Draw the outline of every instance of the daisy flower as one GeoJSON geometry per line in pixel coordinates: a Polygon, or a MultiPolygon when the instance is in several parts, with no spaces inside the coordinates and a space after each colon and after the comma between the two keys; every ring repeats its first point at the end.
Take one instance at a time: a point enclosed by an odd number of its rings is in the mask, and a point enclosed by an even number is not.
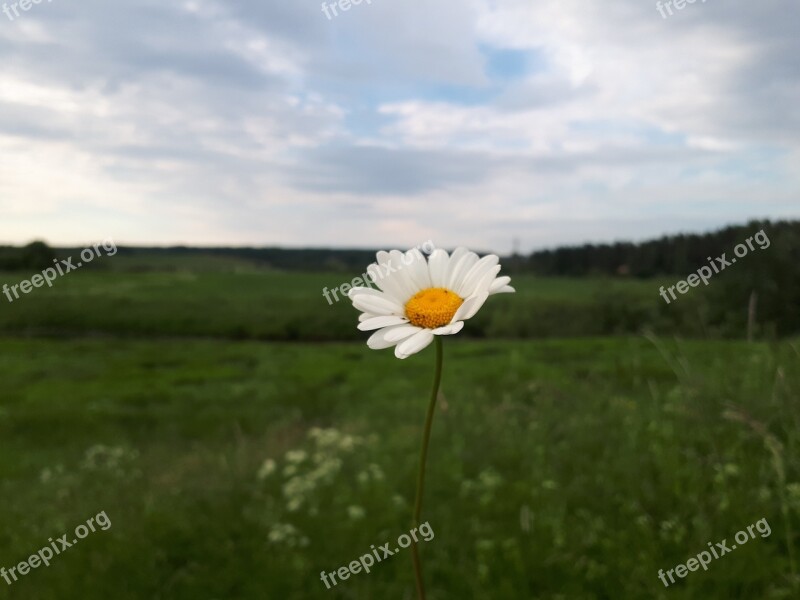
{"type": "MultiPolygon", "coordinates": [[[[374,331],[368,341],[369,348],[376,349],[395,347],[395,356],[403,359],[424,349],[435,339],[436,345],[434,378],[424,426],[412,523],[418,528],[421,521],[426,466],[436,402],[443,370],[443,352],[441,336],[458,333],[464,327],[464,321],[474,316],[482,306],[489,295],[516,291],[509,285],[510,277],[497,277],[500,269],[498,256],[490,255],[480,258],[475,253],[459,246],[451,255],[440,249],[435,249],[427,261],[417,248],[404,253],[397,250],[377,252],[377,262],[367,267],[367,275],[379,288],[353,287],[348,294],[355,308],[361,311],[358,328],[363,331],[374,331]]],[[[421,560],[415,538],[411,544],[412,556],[418,600],[426,600],[421,560]]]]}
{"type": "Polygon", "coordinates": [[[377,262],[367,267],[367,273],[379,289],[364,287],[354,287],[347,293],[355,308],[361,311],[358,328],[363,331],[374,331],[367,343],[371,349],[395,348],[395,355],[401,360],[427,347],[436,336],[457,334],[463,327],[464,321],[474,316],[490,295],[516,291],[509,285],[510,277],[497,277],[500,270],[498,255],[489,255],[481,257],[461,246],[450,255],[442,249],[436,249],[427,260],[417,248],[404,253],[397,250],[377,252],[377,262]]]}

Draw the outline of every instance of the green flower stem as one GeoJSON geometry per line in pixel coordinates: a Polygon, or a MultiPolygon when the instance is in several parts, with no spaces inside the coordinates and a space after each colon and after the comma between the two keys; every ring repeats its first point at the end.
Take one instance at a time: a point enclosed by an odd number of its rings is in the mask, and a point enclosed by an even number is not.
{"type": "MultiPolygon", "coordinates": [[[[436,358],[435,371],[433,385],[425,422],[420,458],[416,497],[412,527],[418,528],[420,524],[424,488],[426,464],[433,419],[441,379],[443,359],[442,341],[440,336],[435,336],[436,358]]],[[[416,539],[411,544],[413,564],[415,573],[418,600],[426,600],[421,564],[416,539]]]]}

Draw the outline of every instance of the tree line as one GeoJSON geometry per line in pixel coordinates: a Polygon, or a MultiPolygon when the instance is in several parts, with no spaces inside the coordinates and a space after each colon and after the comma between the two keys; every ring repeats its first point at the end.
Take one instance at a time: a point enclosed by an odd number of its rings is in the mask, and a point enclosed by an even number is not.
{"type": "MultiPolygon", "coordinates": [[[[725,251],[731,257],[735,246],[762,230],[772,239],[791,242],[800,239],[800,221],[754,221],[743,225],[731,226],[709,233],[668,235],[657,239],[639,243],[623,242],[608,244],[586,244],[578,246],[568,246],[534,252],[527,257],[519,256],[511,257],[515,270],[546,276],[575,276],[596,275],[627,276],[646,278],[663,275],[678,275],[695,271],[725,251]]],[[[785,252],[789,248],[781,248],[778,252],[785,252]]]]}

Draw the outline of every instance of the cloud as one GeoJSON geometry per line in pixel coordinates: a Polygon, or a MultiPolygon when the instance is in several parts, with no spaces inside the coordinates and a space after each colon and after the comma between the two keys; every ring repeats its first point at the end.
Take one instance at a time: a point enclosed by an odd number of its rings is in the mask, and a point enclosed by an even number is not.
{"type": "Polygon", "coordinates": [[[442,245],[464,243],[507,251],[514,236],[526,247],[651,235],[688,228],[708,228],[753,216],[798,217],[800,139],[798,6],[791,0],[757,4],[749,0],[692,4],[663,20],[654,3],[633,1],[588,4],[583,0],[443,0],[439,2],[375,0],[363,2],[329,20],[316,2],[191,0],[179,2],[87,0],[81,3],[41,3],[12,21],[0,14],[0,196],[0,241],[19,242],[42,237],[61,244],[110,237],[132,243],[205,243],[369,246],[387,243],[413,245],[430,238],[442,245]]]}

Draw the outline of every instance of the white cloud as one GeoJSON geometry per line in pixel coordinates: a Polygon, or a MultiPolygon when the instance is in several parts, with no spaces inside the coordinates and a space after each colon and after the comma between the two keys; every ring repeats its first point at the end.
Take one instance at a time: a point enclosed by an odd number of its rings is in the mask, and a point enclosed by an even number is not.
{"type": "Polygon", "coordinates": [[[800,88],[799,40],[793,27],[800,10],[793,0],[757,5],[750,0],[695,4],[665,21],[650,2],[587,3],[583,0],[454,0],[363,3],[329,21],[314,3],[193,0],[169,6],[155,0],[87,1],[79,5],[53,2],[0,27],[0,146],[5,160],[0,168],[0,241],[21,242],[40,236],[62,244],[110,236],[136,243],[225,243],[370,246],[392,243],[413,245],[430,238],[442,246],[462,243],[508,251],[513,236],[526,247],[649,235],[686,228],[708,228],[756,216],[798,216],[800,119],[795,107],[800,88]],[[504,78],[491,75],[486,53],[504,48],[530,57],[528,73],[504,78]]]}

